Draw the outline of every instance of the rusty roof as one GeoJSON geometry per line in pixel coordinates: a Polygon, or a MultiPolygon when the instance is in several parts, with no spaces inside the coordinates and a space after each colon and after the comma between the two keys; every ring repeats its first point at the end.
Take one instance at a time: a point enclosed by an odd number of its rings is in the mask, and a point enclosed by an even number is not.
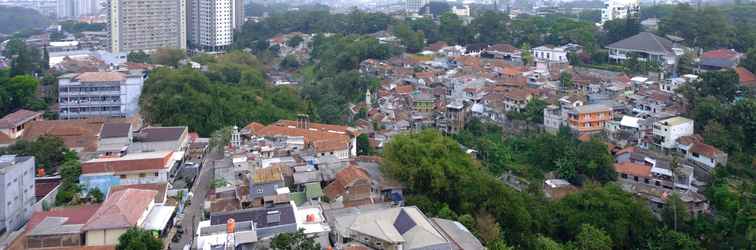
{"type": "Polygon", "coordinates": [[[276,182],[283,182],[283,168],[286,166],[277,165],[266,168],[259,169],[255,170],[253,178],[253,184],[262,184],[276,182]]]}
{"type": "Polygon", "coordinates": [[[42,114],[41,112],[37,112],[24,109],[17,110],[19,111],[8,114],[0,119],[0,129],[5,129],[15,127],[23,123],[41,116],[42,114]]]}
{"type": "Polygon", "coordinates": [[[125,73],[109,71],[111,72],[88,72],[82,73],[75,77],[75,80],[82,82],[108,82],[125,81],[126,77],[125,73]]]}
{"type": "Polygon", "coordinates": [[[368,174],[365,170],[354,165],[350,165],[337,173],[333,182],[326,186],[325,191],[326,196],[332,200],[337,198],[345,192],[347,188],[353,184],[358,181],[370,181],[370,178],[368,174]]]}
{"type": "Polygon", "coordinates": [[[112,158],[104,158],[91,160],[81,164],[81,174],[107,173],[111,172],[118,173],[151,170],[160,170],[165,169],[172,158],[173,152],[171,151],[164,151],[160,152],[135,153],[129,154],[122,157],[112,158]]]}
{"type": "Polygon", "coordinates": [[[137,226],[139,220],[144,214],[148,212],[149,205],[153,202],[157,191],[151,190],[126,189],[111,193],[94,214],[86,223],[82,228],[83,231],[99,230],[104,229],[116,229],[127,228],[137,226]]]}
{"type": "Polygon", "coordinates": [[[619,173],[623,173],[629,175],[641,177],[651,177],[651,167],[646,165],[629,162],[620,163],[614,164],[615,171],[619,173]]]}
{"type": "Polygon", "coordinates": [[[166,200],[166,195],[168,187],[168,183],[151,183],[147,184],[143,184],[123,185],[119,185],[111,187],[110,193],[112,193],[127,189],[151,190],[152,190],[157,192],[154,199],[156,203],[164,203],[166,200]]]}

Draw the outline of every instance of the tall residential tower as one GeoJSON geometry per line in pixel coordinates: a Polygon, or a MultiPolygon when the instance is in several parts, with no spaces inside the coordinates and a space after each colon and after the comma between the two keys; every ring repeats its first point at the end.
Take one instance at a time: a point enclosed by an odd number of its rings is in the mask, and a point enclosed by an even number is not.
{"type": "Polygon", "coordinates": [[[224,49],[232,44],[234,30],[240,29],[244,19],[244,9],[243,0],[189,0],[188,17],[188,29],[189,45],[194,49],[205,51],[219,51],[224,49]]]}
{"type": "Polygon", "coordinates": [[[187,40],[187,0],[109,0],[107,6],[108,12],[110,44],[111,52],[128,52],[137,50],[152,51],[158,48],[178,48],[185,49],[187,40]]]}

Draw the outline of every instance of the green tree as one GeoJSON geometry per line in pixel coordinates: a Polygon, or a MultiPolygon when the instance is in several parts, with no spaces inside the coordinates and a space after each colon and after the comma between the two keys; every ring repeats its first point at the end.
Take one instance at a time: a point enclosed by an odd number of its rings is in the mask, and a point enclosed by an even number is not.
{"type": "Polygon", "coordinates": [[[648,249],[661,250],[696,250],[705,249],[699,244],[700,243],[686,234],[667,229],[659,229],[654,235],[656,237],[651,238],[648,243],[649,246],[648,249]]]}
{"type": "Polygon", "coordinates": [[[186,58],[186,54],[183,49],[165,48],[159,48],[153,52],[150,56],[150,61],[155,64],[177,67],[180,60],[186,58]]]}
{"type": "Polygon", "coordinates": [[[503,240],[496,240],[487,244],[487,249],[494,250],[513,250],[516,249],[512,247],[507,245],[503,240]]]}
{"type": "Polygon", "coordinates": [[[26,30],[39,29],[46,27],[50,22],[49,18],[43,15],[34,9],[21,7],[7,6],[0,6],[0,29],[0,33],[7,34],[13,34],[13,33],[26,30]]]}
{"type": "Polygon", "coordinates": [[[612,240],[610,236],[605,232],[601,229],[593,226],[589,224],[584,224],[580,226],[580,231],[576,237],[575,243],[578,249],[585,250],[612,250],[612,240]]]}
{"type": "Polygon", "coordinates": [[[226,145],[229,145],[230,141],[233,131],[233,127],[224,127],[220,129],[215,131],[211,135],[209,143],[209,149],[216,151],[221,152],[226,145]]]}
{"type": "Polygon", "coordinates": [[[97,203],[102,203],[104,200],[104,194],[97,188],[92,188],[88,193],[89,196],[92,202],[97,203]]]}
{"type": "Polygon", "coordinates": [[[66,155],[69,151],[59,137],[51,136],[42,136],[33,141],[28,141],[22,140],[18,141],[13,145],[4,150],[0,150],[0,152],[7,154],[14,154],[18,155],[35,156],[36,168],[44,168],[47,173],[52,173],[66,161],[66,155]]]}
{"type": "Polygon", "coordinates": [[[756,72],[756,47],[753,47],[747,51],[745,58],[741,60],[740,65],[741,66],[747,69],[752,72],[756,72]]]}
{"type": "Polygon", "coordinates": [[[321,249],[320,244],[316,242],[314,238],[305,235],[303,229],[301,229],[295,233],[282,233],[277,235],[272,239],[270,247],[274,250],[317,250],[321,249]]]}
{"type": "Polygon", "coordinates": [[[562,245],[550,238],[545,236],[539,235],[535,240],[533,249],[538,250],[561,250],[565,248],[562,245]]]}
{"type": "Polygon", "coordinates": [[[484,13],[474,19],[469,26],[476,40],[481,43],[492,44],[502,42],[506,42],[510,40],[508,23],[509,21],[509,16],[504,13],[492,11],[485,11],[484,13]]]}
{"type": "Polygon", "coordinates": [[[118,238],[118,242],[116,246],[116,250],[159,250],[163,249],[163,243],[160,239],[155,236],[150,232],[146,230],[138,228],[130,228],[118,238]]]}
{"type": "Polygon", "coordinates": [[[442,40],[450,44],[454,44],[463,45],[466,43],[466,29],[462,20],[456,15],[452,13],[443,13],[440,18],[440,25],[439,32],[441,40],[442,40]]]}
{"type": "Polygon", "coordinates": [[[402,22],[392,27],[393,34],[394,34],[402,41],[402,45],[406,48],[407,52],[412,53],[416,53],[421,51],[425,46],[425,38],[422,32],[417,32],[413,31],[407,23],[402,22]]]}
{"type": "Polygon", "coordinates": [[[150,57],[148,54],[141,50],[136,50],[138,51],[132,51],[127,54],[127,61],[133,63],[150,63],[150,57]]]}
{"type": "Polygon", "coordinates": [[[571,74],[567,72],[562,72],[560,75],[560,83],[562,84],[562,88],[565,89],[569,89],[573,87],[574,85],[572,74],[571,74]]]}
{"type": "Polygon", "coordinates": [[[292,55],[287,55],[287,56],[283,58],[279,65],[280,65],[281,68],[286,69],[296,69],[300,67],[301,65],[296,56],[292,55]]]}
{"type": "Polygon", "coordinates": [[[367,134],[361,134],[356,138],[357,148],[357,154],[360,155],[371,155],[373,154],[373,150],[371,146],[369,144],[369,138],[367,134]]]}
{"type": "Polygon", "coordinates": [[[300,35],[295,35],[286,41],[286,45],[289,47],[294,48],[299,46],[304,40],[300,35]]]}
{"type": "Polygon", "coordinates": [[[35,110],[38,110],[46,108],[45,102],[37,98],[35,94],[38,87],[38,82],[34,77],[27,75],[19,75],[6,80],[0,79],[0,115],[4,115],[15,111],[18,109],[23,108],[35,110]]]}
{"type": "Polygon", "coordinates": [[[533,62],[533,56],[531,52],[530,45],[527,43],[523,43],[521,47],[522,55],[521,55],[523,63],[526,66],[533,62]]]}

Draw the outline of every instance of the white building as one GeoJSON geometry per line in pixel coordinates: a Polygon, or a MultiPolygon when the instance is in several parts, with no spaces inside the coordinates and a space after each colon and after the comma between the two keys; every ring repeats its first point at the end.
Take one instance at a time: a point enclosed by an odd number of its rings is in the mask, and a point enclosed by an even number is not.
{"type": "Polygon", "coordinates": [[[35,174],[35,159],[32,157],[20,157],[13,155],[4,155],[0,157],[0,232],[5,231],[11,232],[17,230],[28,221],[32,214],[35,201],[36,203],[34,178],[35,174]]]}
{"type": "Polygon", "coordinates": [[[424,6],[430,2],[429,0],[405,0],[405,11],[408,13],[416,13],[424,6]]]}
{"type": "Polygon", "coordinates": [[[144,82],[146,78],[145,73],[140,70],[135,71],[123,72],[112,71],[110,72],[87,72],[79,74],[67,74],[60,77],[58,82],[59,100],[60,107],[59,114],[61,119],[76,119],[90,117],[128,117],[137,113],[139,109],[138,104],[144,82]]]}
{"type": "Polygon", "coordinates": [[[452,6],[452,13],[453,13],[458,16],[462,17],[466,17],[471,15],[470,5],[464,5],[458,8],[457,6],[452,6]]]}
{"type": "Polygon", "coordinates": [[[653,126],[653,144],[664,149],[675,149],[677,146],[677,141],[680,137],[693,135],[694,131],[694,121],[690,119],[682,117],[674,117],[656,122],[653,126]]]}
{"type": "Polygon", "coordinates": [[[210,51],[218,51],[226,48],[232,44],[234,30],[239,29],[243,23],[244,8],[242,0],[189,0],[188,27],[190,43],[191,47],[201,50],[210,51]],[[239,14],[243,18],[238,18],[239,14]]]}
{"type": "Polygon", "coordinates": [[[605,7],[601,13],[601,25],[608,21],[618,19],[625,19],[629,17],[639,17],[640,5],[640,0],[607,0],[605,3],[605,7]]]}
{"type": "Polygon", "coordinates": [[[532,49],[532,53],[534,58],[538,61],[543,61],[551,63],[569,63],[567,56],[567,50],[566,46],[561,46],[557,47],[549,45],[544,45],[532,49]]]}

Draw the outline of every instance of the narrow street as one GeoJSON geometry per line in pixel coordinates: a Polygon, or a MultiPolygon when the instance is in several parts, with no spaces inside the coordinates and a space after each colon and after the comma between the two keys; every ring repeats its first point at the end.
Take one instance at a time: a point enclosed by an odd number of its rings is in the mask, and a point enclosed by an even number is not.
{"type": "MultiPolygon", "coordinates": [[[[193,244],[194,232],[196,226],[202,219],[202,207],[206,198],[207,193],[210,187],[210,180],[214,166],[214,161],[222,158],[222,153],[210,151],[207,154],[203,161],[203,166],[192,189],[193,196],[191,200],[191,204],[185,211],[181,224],[183,228],[184,232],[180,241],[175,243],[171,242],[170,249],[175,250],[182,250],[186,244],[193,244]]],[[[196,249],[193,245],[191,249],[196,249]]]]}

